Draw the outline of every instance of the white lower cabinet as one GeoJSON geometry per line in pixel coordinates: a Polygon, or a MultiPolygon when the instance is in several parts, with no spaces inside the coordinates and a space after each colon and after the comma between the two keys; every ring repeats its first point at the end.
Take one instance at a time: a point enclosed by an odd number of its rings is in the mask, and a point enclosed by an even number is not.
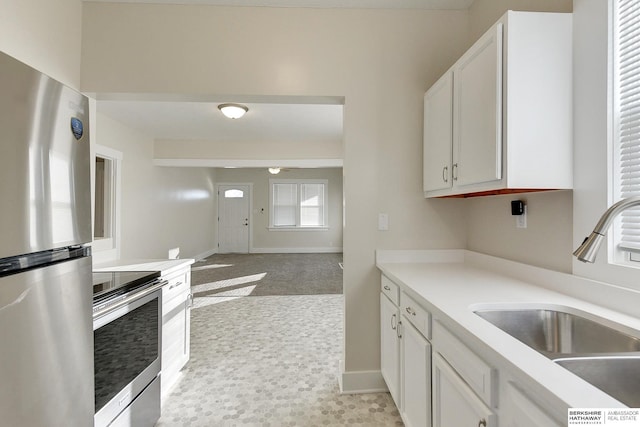
{"type": "Polygon", "coordinates": [[[190,315],[192,299],[190,285],[191,266],[163,277],[170,282],[163,287],[162,322],[162,345],[161,368],[161,394],[163,398],[167,395],[170,389],[178,378],[180,371],[188,361],[190,356],[190,315]]]}
{"type": "Polygon", "coordinates": [[[488,407],[480,399],[437,351],[433,357],[433,427],[497,427],[497,415],[488,407]]]}
{"type": "Polygon", "coordinates": [[[428,340],[414,327],[407,320],[403,320],[401,328],[401,350],[402,358],[401,369],[402,373],[401,378],[402,399],[401,412],[404,423],[408,427],[422,427],[431,425],[431,346],[428,340]]]}
{"type": "Polygon", "coordinates": [[[381,341],[381,372],[393,399],[399,407],[400,400],[400,341],[398,331],[399,311],[397,306],[381,292],[380,297],[381,341]]]}
{"type": "Polygon", "coordinates": [[[504,407],[505,412],[501,422],[501,427],[538,427],[542,426],[549,427],[560,427],[563,425],[554,419],[522,390],[512,382],[508,382],[506,389],[506,395],[504,407]]]}

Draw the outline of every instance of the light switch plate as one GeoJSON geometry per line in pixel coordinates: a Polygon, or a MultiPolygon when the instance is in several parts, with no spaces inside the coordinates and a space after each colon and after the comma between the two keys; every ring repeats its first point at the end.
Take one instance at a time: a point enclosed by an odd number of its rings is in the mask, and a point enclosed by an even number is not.
{"type": "Polygon", "coordinates": [[[387,231],[389,226],[389,221],[388,214],[384,213],[379,213],[378,222],[378,230],[383,231],[387,231]]]}

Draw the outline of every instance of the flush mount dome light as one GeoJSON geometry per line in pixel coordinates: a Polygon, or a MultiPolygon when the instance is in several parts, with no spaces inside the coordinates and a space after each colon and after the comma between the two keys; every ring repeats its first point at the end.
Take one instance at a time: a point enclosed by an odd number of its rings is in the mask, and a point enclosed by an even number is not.
{"type": "Polygon", "coordinates": [[[269,173],[274,175],[279,173],[281,169],[278,167],[270,167],[272,168],[268,168],[269,173]]]}
{"type": "Polygon", "coordinates": [[[237,119],[242,117],[249,109],[245,106],[240,104],[232,103],[225,103],[218,106],[219,110],[227,117],[231,119],[237,119]]]}

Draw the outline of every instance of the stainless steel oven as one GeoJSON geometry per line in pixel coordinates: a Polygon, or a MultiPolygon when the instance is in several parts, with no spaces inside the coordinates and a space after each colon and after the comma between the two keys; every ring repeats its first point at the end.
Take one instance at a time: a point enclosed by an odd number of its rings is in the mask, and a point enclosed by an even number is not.
{"type": "Polygon", "coordinates": [[[162,286],[167,283],[158,278],[159,273],[139,272],[116,272],[112,273],[94,273],[94,318],[93,322],[94,336],[95,427],[112,426],[131,426],[140,427],[153,426],[160,416],[160,370],[162,306],[162,286]]]}

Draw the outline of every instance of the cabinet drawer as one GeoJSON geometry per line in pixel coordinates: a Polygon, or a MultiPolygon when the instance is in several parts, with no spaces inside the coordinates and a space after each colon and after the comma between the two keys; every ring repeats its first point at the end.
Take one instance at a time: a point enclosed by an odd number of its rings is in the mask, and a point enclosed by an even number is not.
{"type": "Polygon", "coordinates": [[[188,293],[190,289],[190,272],[181,272],[183,273],[167,277],[168,284],[163,287],[163,308],[172,300],[176,297],[185,293],[188,293]]]}
{"type": "Polygon", "coordinates": [[[497,383],[495,370],[486,363],[441,324],[436,321],[433,326],[433,344],[437,351],[442,354],[447,361],[457,372],[460,376],[469,386],[474,391],[480,396],[485,403],[492,407],[496,407],[497,401],[497,383]]]}
{"type": "Polygon", "coordinates": [[[399,289],[398,285],[389,280],[386,276],[382,275],[381,278],[381,292],[385,294],[396,306],[399,306],[399,289]]]}
{"type": "Polygon", "coordinates": [[[412,298],[402,291],[401,295],[400,306],[401,314],[405,316],[427,339],[431,339],[431,327],[430,314],[424,309],[412,298]]]}

